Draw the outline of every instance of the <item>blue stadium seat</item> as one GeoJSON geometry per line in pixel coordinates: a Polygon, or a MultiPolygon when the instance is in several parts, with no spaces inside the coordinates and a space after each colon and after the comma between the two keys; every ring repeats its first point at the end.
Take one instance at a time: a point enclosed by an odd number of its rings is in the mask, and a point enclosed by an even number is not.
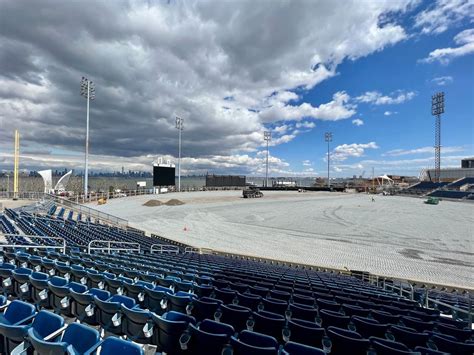
{"type": "Polygon", "coordinates": [[[196,297],[195,295],[190,293],[180,291],[175,294],[167,294],[167,306],[168,311],[174,311],[187,314],[190,314],[190,309],[193,301],[196,297]]]}
{"type": "Polygon", "coordinates": [[[253,330],[257,332],[269,335],[275,338],[279,341],[281,341],[283,337],[283,332],[285,328],[286,321],[284,317],[278,314],[265,311],[261,311],[259,312],[253,312],[252,317],[254,321],[253,330]]]}
{"type": "Polygon", "coordinates": [[[400,320],[400,315],[394,315],[388,312],[379,310],[371,310],[371,315],[373,318],[381,323],[386,324],[398,324],[400,320]]]}
{"type": "Polygon", "coordinates": [[[72,323],[65,330],[60,340],[56,342],[47,341],[33,328],[28,329],[28,338],[34,348],[39,354],[60,355],[73,353],[74,354],[84,354],[89,350],[97,346],[100,340],[99,332],[91,327],[76,323],[72,323]]]}
{"type": "Polygon", "coordinates": [[[71,288],[70,295],[73,302],[73,316],[77,318],[81,323],[83,322],[93,326],[99,325],[97,314],[94,309],[95,307],[95,302],[94,298],[96,297],[101,300],[105,301],[110,298],[110,294],[108,291],[102,290],[95,288],[91,288],[85,293],[81,292],[77,292],[71,288]]]}
{"type": "Polygon", "coordinates": [[[129,308],[122,304],[121,308],[121,312],[123,316],[122,327],[122,332],[126,335],[128,339],[135,342],[144,344],[149,343],[152,335],[151,315],[150,311],[137,308],[129,308]],[[145,328],[145,326],[149,326],[149,328],[145,328]]]}
{"type": "Polygon", "coordinates": [[[248,293],[238,293],[237,296],[237,304],[241,306],[249,308],[253,311],[257,311],[262,302],[262,298],[261,296],[248,293]]]}
{"type": "Polygon", "coordinates": [[[10,303],[6,309],[3,314],[0,314],[0,327],[1,331],[0,340],[0,353],[5,353],[4,347],[5,341],[3,334],[5,334],[11,327],[15,326],[19,326],[27,324],[33,319],[36,314],[35,309],[32,305],[21,301],[15,300],[10,303]]]}
{"type": "Polygon", "coordinates": [[[267,335],[249,331],[244,330],[239,334],[238,338],[234,337],[231,337],[231,343],[233,350],[233,354],[238,355],[277,355],[279,346],[277,340],[272,337],[267,335]]]}
{"type": "Polygon", "coordinates": [[[406,327],[413,328],[417,330],[418,332],[429,331],[433,330],[435,323],[433,322],[425,322],[416,318],[408,316],[404,316],[400,319],[406,327]]]}
{"type": "Polygon", "coordinates": [[[460,342],[454,337],[446,335],[435,334],[430,338],[435,344],[437,346],[438,350],[451,353],[455,353],[457,355],[472,355],[474,352],[474,343],[468,343],[460,342]]]}
{"type": "Polygon", "coordinates": [[[0,264],[0,285],[2,293],[5,295],[11,294],[13,291],[13,287],[12,272],[16,267],[17,266],[7,263],[2,263],[4,264],[0,264]]]}
{"type": "Polygon", "coordinates": [[[220,307],[220,312],[217,312],[216,316],[216,320],[228,324],[232,325],[237,332],[247,329],[247,323],[252,313],[250,309],[248,308],[232,304],[226,305],[222,304],[220,307]]]}
{"type": "Polygon", "coordinates": [[[24,300],[31,300],[31,295],[29,281],[29,277],[33,272],[31,269],[23,267],[19,267],[11,271],[12,272],[13,284],[13,288],[15,297],[24,300]]]}
{"type": "Polygon", "coordinates": [[[331,340],[332,344],[331,351],[331,355],[344,355],[348,354],[355,355],[366,355],[367,350],[369,346],[369,340],[364,338],[356,332],[331,326],[327,329],[328,331],[328,335],[331,340]]]}
{"type": "Polygon", "coordinates": [[[123,340],[119,338],[115,337],[107,337],[100,345],[100,350],[96,355],[115,355],[119,354],[134,355],[143,355],[144,353],[143,349],[140,346],[129,341],[123,340]]]}
{"type": "Polygon", "coordinates": [[[390,328],[390,332],[394,337],[396,341],[403,343],[410,348],[414,348],[417,346],[426,346],[430,338],[429,334],[425,333],[421,333],[416,330],[415,329],[401,326],[393,326],[390,328]]]}
{"type": "Polygon", "coordinates": [[[97,316],[97,320],[101,327],[106,331],[113,334],[119,335],[123,334],[122,328],[121,309],[122,304],[131,309],[135,307],[135,300],[131,298],[121,295],[114,295],[105,301],[101,300],[98,296],[94,296],[94,300],[96,307],[97,316]]]}
{"type": "Polygon", "coordinates": [[[49,275],[45,273],[39,272],[33,272],[29,277],[29,283],[31,286],[31,299],[35,304],[37,308],[44,307],[49,308],[50,302],[50,298],[48,294],[48,289],[49,291],[48,285],[49,275]]]}
{"type": "Polygon", "coordinates": [[[339,312],[341,308],[341,305],[338,303],[334,301],[326,300],[327,299],[318,298],[317,300],[316,298],[316,303],[319,309],[330,310],[330,311],[339,312]]]}
{"type": "Polygon", "coordinates": [[[169,311],[160,316],[158,316],[153,313],[151,314],[154,325],[153,335],[151,339],[151,343],[157,346],[157,351],[173,354],[182,352],[179,339],[183,332],[187,329],[189,324],[195,324],[196,322],[194,318],[185,314],[173,311],[169,311]]]}
{"type": "Polygon", "coordinates": [[[354,316],[350,319],[355,327],[355,331],[356,331],[364,337],[369,338],[367,337],[373,336],[383,338],[388,330],[389,326],[388,324],[382,324],[375,320],[370,318],[354,316]]]}
{"type": "Polygon", "coordinates": [[[370,342],[378,355],[386,355],[409,354],[417,354],[410,350],[407,346],[402,343],[386,339],[385,338],[371,337],[370,342]]]}
{"type": "Polygon", "coordinates": [[[168,288],[161,286],[156,286],[152,289],[148,288],[148,287],[144,289],[145,295],[144,307],[158,314],[163,314],[166,310],[167,306],[166,305],[166,297],[168,294],[172,294],[172,291],[168,288]]]}
{"type": "Polygon", "coordinates": [[[294,318],[288,321],[289,337],[291,341],[308,345],[319,348],[323,347],[323,341],[326,333],[324,328],[318,327],[316,323],[298,319],[294,318]]]}
{"type": "Polygon", "coordinates": [[[286,343],[282,350],[281,355],[325,355],[326,353],[324,350],[306,345],[293,342],[289,342],[287,343],[286,343]]]}
{"type": "Polygon", "coordinates": [[[8,325],[0,322],[0,334],[5,338],[4,347],[4,353],[10,353],[17,346],[22,343],[27,335],[30,328],[34,329],[39,337],[44,338],[48,336],[62,328],[64,324],[64,319],[56,314],[43,310],[36,314],[31,324],[16,325],[8,325]]]}
{"type": "Polygon", "coordinates": [[[219,300],[206,297],[201,297],[203,298],[193,300],[191,314],[197,321],[201,321],[205,319],[214,319],[217,311],[220,307],[222,303],[219,300]]]}
{"type": "Polygon", "coordinates": [[[321,323],[323,327],[328,328],[326,327],[332,326],[340,328],[347,328],[349,324],[350,320],[350,316],[346,316],[339,312],[332,311],[323,309],[322,308],[319,312],[321,319],[322,323],[321,323]]]}
{"type": "Polygon", "coordinates": [[[268,312],[284,315],[288,308],[288,302],[286,301],[276,299],[272,298],[263,298],[262,300],[263,310],[264,310],[268,312]]]}
{"type": "Polygon", "coordinates": [[[235,333],[234,328],[230,325],[213,321],[213,320],[206,319],[197,326],[191,323],[189,327],[189,332],[184,334],[180,338],[180,345],[182,349],[191,354],[199,354],[220,355],[224,347],[228,342],[231,336],[235,333]]]}
{"type": "Polygon", "coordinates": [[[472,339],[473,335],[474,335],[473,330],[467,329],[460,329],[454,326],[449,325],[440,323],[438,323],[437,326],[437,331],[441,333],[453,336],[461,342],[464,342],[472,339]]]}
{"type": "Polygon", "coordinates": [[[233,290],[229,289],[221,289],[215,288],[214,291],[214,298],[215,298],[223,302],[223,304],[229,304],[233,303],[234,299],[236,299],[237,292],[233,290]]]}
{"type": "Polygon", "coordinates": [[[307,305],[303,304],[290,303],[289,306],[289,312],[290,318],[294,318],[301,319],[313,322],[315,322],[318,316],[318,311],[317,309],[307,305]]]}
{"type": "Polygon", "coordinates": [[[421,354],[422,355],[449,355],[450,353],[440,351],[425,347],[415,347],[414,351],[415,351],[421,354]]]}

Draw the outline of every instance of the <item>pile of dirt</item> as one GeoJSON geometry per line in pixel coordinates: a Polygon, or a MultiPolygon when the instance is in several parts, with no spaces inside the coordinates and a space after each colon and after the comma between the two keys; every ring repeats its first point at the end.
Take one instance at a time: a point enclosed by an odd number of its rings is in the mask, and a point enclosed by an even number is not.
{"type": "Polygon", "coordinates": [[[171,199],[165,203],[168,206],[176,206],[182,205],[186,204],[182,201],[177,199],[171,199]]]}
{"type": "Polygon", "coordinates": [[[161,201],[157,200],[150,200],[143,204],[143,206],[152,207],[154,207],[163,205],[163,203],[161,201]]]}

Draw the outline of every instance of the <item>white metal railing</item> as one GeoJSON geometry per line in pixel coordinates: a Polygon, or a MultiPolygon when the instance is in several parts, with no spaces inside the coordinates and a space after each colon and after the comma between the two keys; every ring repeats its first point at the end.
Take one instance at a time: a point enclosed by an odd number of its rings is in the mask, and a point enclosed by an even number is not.
{"type": "Polygon", "coordinates": [[[66,240],[60,237],[40,236],[35,235],[13,234],[8,234],[0,233],[0,236],[5,237],[13,237],[32,238],[36,238],[52,240],[58,240],[62,242],[62,245],[58,245],[50,246],[52,245],[32,244],[0,244],[0,248],[12,247],[15,248],[22,248],[45,249],[60,249],[65,255],[66,251],[66,240]]]}
{"type": "Polygon", "coordinates": [[[104,247],[105,246],[99,247],[92,247],[93,244],[98,243],[104,244],[106,245],[106,249],[110,255],[111,250],[112,251],[125,251],[140,252],[140,244],[136,242],[123,242],[119,241],[103,240],[93,240],[88,243],[88,254],[90,254],[92,250],[104,250],[104,247]],[[136,247],[126,247],[122,248],[114,246],[112,248],[112,244],[116,244],[127,246],[125,245],[134,246],[136,247]]]}
{"type": "Polygon", "coordinates": [[[158,244],[152,244],[150,248],[150,253],[158,252],[163,253],[174,253],[178,254],[179,252],[179,247],[174,245],[158,244]]]}
{"type": "Polygon", "coordinates": [[[213,250],[208,248],[202,248],[192,247],[188,246],[190,247],[185,247],[185,253],[189,253],[206,254],[212,254],[213,252],[213,250]]]}
{"type": "MultiPolygon", "coordinates": [[[[429,308],[430,302],[435,304],[440,305],[458,313],[462,313],[467,314],[468,318],[469,330],[472,326],[474,317],[474,311],[472,305],[472,299],[469,297],[467,297],[468,303],[468,310],[463,309],[459,307],[451,305],[433,298],[429,298],[429,290],[425,288],[424,305],[425,308],[429,308]]],[[[387,278],[383,278],[383,290],[389,289],[396,292],[399,296],[404,298],[408,298],[413,301],[415,300],[415,291],[413,286],[409,281],[404,282],[400,280],[396,280],[399,284],[391,283],[387,283],[387,278]],[[409,289],[406,289],[408,285],[409,289]]],[[[376,279],[376,283],[379,287],[379,275],[368,274],[366,279],[365,275],[362,276],[362,280],[366,280],[372,283],[376,279]]]]}
{"type": "Polygon", "coordinates": [[[87,215],[92,218],[95,218],[109,223],[124,228],[128,227],[128,221],[126,220],[109,214],[80,204],[62,197],[49,194],[44,194],[45,199],[52,200],[57,204],[61,206],[66,207],[79,213],[87,215]]]}
{"type": "Polygon", "coordinates": [[[451,305],[435,299],[429,297],[429,291],[430,290],[426,289],[425,300],[425,307],[429,309],[429,303],[432,302],[432,303],[446,307],[458,313],[463,313],[467,314],[468,318],[469,329],[473,328],[472,327],[474,316],[474,311],[472,305],[472,301],[471,297],[467,297],[468,301],[468,310],[463,309],[459,307],[451,305]]]}

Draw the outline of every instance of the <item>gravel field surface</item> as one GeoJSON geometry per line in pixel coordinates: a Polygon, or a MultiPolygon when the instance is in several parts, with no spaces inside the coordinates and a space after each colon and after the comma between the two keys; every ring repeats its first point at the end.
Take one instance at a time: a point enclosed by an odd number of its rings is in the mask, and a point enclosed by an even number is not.
{"type": "Polygon", "coordinates": [[[265,197],[258,199],[242,199],[240,191],[220,191],[216,192],[195,192],[133,197],[111,200],[105,205],[91,207],[129,220],[132,226],[198,247],[210,248],[222,251],[308,264],[325,267],[359,269],[383,275],[474,289],[474,232],[474,204],[459,202],[442,201],[436,206],[423,204],[423,199],[397,196],[375,196],[375,203],[369,195],[320,192],[264,192],[265,197]],[[184,205],[147,207],[142,205],[151,199],[166,202],[171,199],[179,199],[184,205]]]}

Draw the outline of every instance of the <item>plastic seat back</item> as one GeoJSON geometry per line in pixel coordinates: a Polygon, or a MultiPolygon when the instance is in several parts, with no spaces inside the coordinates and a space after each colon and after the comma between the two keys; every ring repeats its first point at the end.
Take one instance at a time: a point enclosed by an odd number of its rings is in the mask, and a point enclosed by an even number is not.
{"type": "Polygon", "coordinates": [[[100,355],[115,355],[119,354],[136,355],[143,355],[144,353],[143,349],[139,346],[129,341],[123,340],[119,338],[113,337],[107,337],[101,345],[100,355]]]}
{"type": "Polygon", "coordinates": [[[363,338],[356,332],[331,326],[328,329],[328,335],[332,342],[331,355],[342,355],[346,354],[357,355],[366,355],[367,350],[369,346],[369,340],[363,338]]]}

